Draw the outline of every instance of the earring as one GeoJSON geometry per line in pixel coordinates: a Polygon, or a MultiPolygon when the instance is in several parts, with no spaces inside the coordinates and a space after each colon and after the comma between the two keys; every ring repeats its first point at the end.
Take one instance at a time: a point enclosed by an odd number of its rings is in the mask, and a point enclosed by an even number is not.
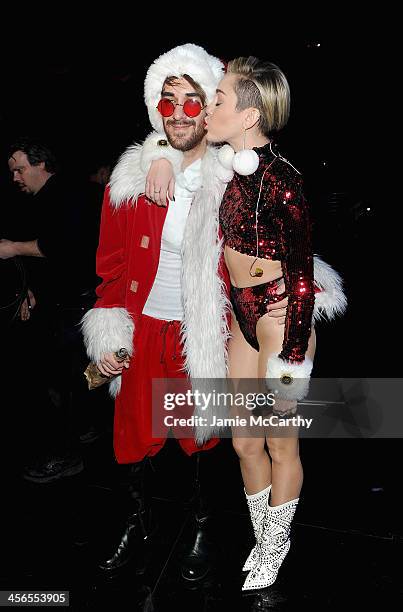
{"type": "Polygon", "coordinates": [[[218,151],[218,159],[221,165],[228,170],[233,170],[233,161],[235,153],[232,147],[228,144],[224,144],[218,151]]]}
{"type": "Polygon", "coordinates": [[[245,149],[246,133],[246,128],[244,131],[243,146],[243,150],[235,154],[233,160],[233,169],[239,174],[245,176],[252,174],[256,171],[259,165],[259,158],[256,152],[252,149],[245,149]]]}
{"type": "Polygon", "coordinates": [[[239,174],[245,176],[252,174],[256,171],[259,165],[259,158],[256,152],[252,149],[245,149],[246,131],[245,129],[244,133],[243,146],[243,150],[237,153],[235,153],[231,146],[227,144],[220,148],[218,154],[218,158],[223,167],[229,170],[233,170],[239,174]]]}

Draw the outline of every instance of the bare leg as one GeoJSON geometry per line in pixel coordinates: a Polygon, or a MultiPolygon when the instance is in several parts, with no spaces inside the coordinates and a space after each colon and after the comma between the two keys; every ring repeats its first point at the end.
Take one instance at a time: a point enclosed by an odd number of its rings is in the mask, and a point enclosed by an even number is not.
{"type": "MultiPolygon", "coordinates": [[[[272,462],[272,489],[270,506],[276,506],[299,497],[303,481],[303,470],[299,454],[299,448],[298,429],[287,432],[287,437],[275,438],[269,435],[266,440],[272,462]]],[[[271,318],[266,315],[257,322],[257,337],[260,345],[258,371],[261,378],[265,377],[268,357],[272,353],[278,354],[281,350],[283,341],[284,327],[279,325],[271,318]]],[[[313,360],[316,346],[315,332],[312,330],[306,355],[313,360]]]]}
{"type": "MultiPolygon", "coordinates": [[[[269,457],[265,447],[265,438],[240,437],[240,433],[234,427],[233,434],[233,445],[240,461],[240,467],[245,488],[247,494],[251,495],[259,492],[266,488],[271,482],[271,465],[269,457]]],[[[258,360],[259,356],[258,352],[249,345],[244,338],[244,337],[234,316],[231,330],[232,336],[229,346],[229,377],[234,379],[243,378],[256,378],[258,369],[258,360]]]]}
{"type": "Polygon", "coordinates": [[[298,438],[288,437],[282,438],[269,438],[268,441],[269,452],[272,460],[272,488],[270,506],[276,506],[299,497],[303,482],[303,470],[299,454],[299,444],[298,438]]]}

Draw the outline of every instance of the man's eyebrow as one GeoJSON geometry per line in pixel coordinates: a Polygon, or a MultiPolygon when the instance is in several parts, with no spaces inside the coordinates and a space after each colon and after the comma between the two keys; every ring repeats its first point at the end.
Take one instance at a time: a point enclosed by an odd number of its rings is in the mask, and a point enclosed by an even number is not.
{"type": "MultiPolygon", "coordinates": [[[[191,98],[198,97],[200,98],[201,97],[199,93],[195,92],[191,92],[189,93],[185,93],[184,95],[191,98]]],[[[161,96],[166,97],[173,97],[176,95],[174,94],[175,93],[162,91],[161,94],[161,96]]]]}
{"type": "Polygon", "coordinates": [[[226,95],[226,93],[222,90],[217,88],[216,91],[216,93],[223,93],[221,94],[226,95]]]}

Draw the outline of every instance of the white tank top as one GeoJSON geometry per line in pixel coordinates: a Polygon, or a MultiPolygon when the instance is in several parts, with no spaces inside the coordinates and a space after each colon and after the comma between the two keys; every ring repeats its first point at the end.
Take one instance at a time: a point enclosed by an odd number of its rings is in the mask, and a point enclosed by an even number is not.
{"type": "Polygon", "coordinates": [[[182,263],[181,251],[185,226],[194,194],[201,186],[201,159],[198,159],[175,177],[175,201],[169,201],[168,209],[162,233],[160,254],[158,270],[151,290],[142,312],[151,317],[163,320],[176,320],[181,321],[183,317],[183,309],[181,285],[182,263]]]}

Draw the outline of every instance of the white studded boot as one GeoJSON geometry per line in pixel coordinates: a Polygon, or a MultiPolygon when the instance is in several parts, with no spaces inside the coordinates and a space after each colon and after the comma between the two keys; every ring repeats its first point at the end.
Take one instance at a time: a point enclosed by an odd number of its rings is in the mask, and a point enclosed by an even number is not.
{"type": "Polygon", "coordinates": [[[272,487],[271,483],[267,488],[253,495],[249,495],[245,493],[254,532],[256,543],[252,549],[241,571],[250,571],[257,565],[260,559],[260,554],[258,544],[262,534],[264,521],[267,512],[270,492],[272,487]]]}
{"type": "Polygon", "coordinates": [[[258,542],[260,561],[249,573],[241,590],[251,590],[265,588],[271,585],[275,582],[279,570],[290,548],[290,539],[289,537],[291,525],[299,499],[297,498],[274,507],[268,505],[267,515],[264,521],[261,538],[258,542]]]}

